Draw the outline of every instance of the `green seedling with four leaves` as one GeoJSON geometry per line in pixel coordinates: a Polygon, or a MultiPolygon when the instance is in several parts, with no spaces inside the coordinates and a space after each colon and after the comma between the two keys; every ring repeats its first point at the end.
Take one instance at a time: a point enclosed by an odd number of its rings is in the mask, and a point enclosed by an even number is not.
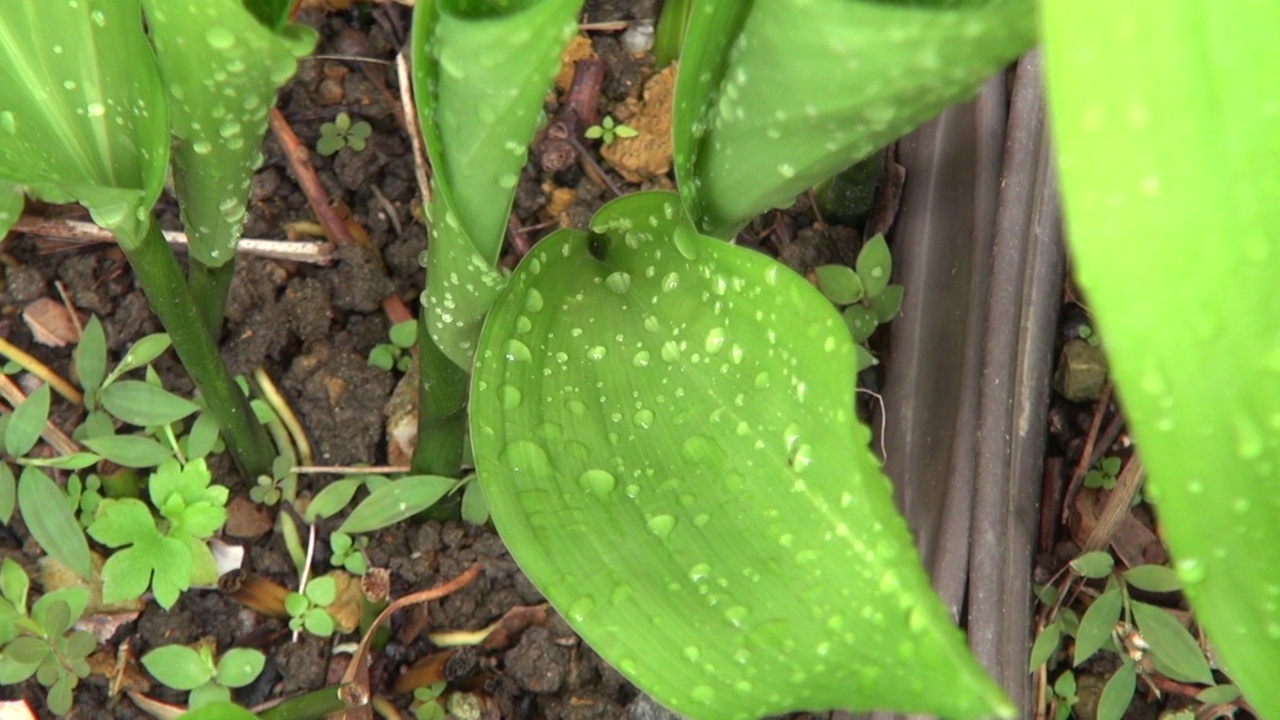
{"type": "Polygon", "coordinates": [[[322,124],[321,129],[321,137],[317,143],[316,148],[317,152],[326,156],[333,155],[345,147],[357,152],[364,150],[372,133],[372,126],[367,122],[362,120],[353,123],[347,112],[339,112],[333,121],[322,124]]]}
{"type": "Polygon", "coordinates": [[[303,592],[290,592],[285,598],[285,607],[290,616],[289,627],[296,632],[305,631],[321,637],[329,637],[335,632],[335,624],[333,618],[325,609],[336,600],[336,582],[332,576],[320,576],[308,581],[303,592]]]}
{"type": "Polygon", "coordinates": [[[1110,456],[1102,459],[1095,468],[1089,470],[1084,479],[1084,486],[1088,488],[1113,489],[1115,485],[1123,463],[1119,457],[1110,456]]]}
{"type": "Polygon", "coordinates": [[[892,272],[892,259],[883,235],[876,235],[864,245],[855,262],[855,268],[833,264],[819,266],[814,271],[819,291],[841,310],[841,314],[855,344],[856,370],[860,372],[877,362],[865,345],[878,326],[891,320],[900,312],[903,296],[903,286],[888,283],[892,272]]]}
{"type": "Polygon", "coordinates": [[[266,659],[262,652],[248,648],[232,648],[215,660],[213,641],[207,640],[192,647],[181,645],[168,645],[156,648],[142,656],[141,662],[150,674],[166,686],[181,691],[189,691],[188,706],[192,710],[214,703],[231,701],[231,690],[248,685],[260,675],[266,659]]]}
{"type": "Polygon", "coordinates": [[[440,702],[439,698],[446,688],[446,683],[438,682],[426,687],[417,688],[412,692],[416,704],[413,709],[415,720],[443,720],[448,716],[444,707],[440,702]]]}
{"type": "Polygon", "coordinates": [[[368,546],[368,537],[353,538],[350,534],[335,531],[329,538],[331,553],[330,564],[336,566],[341,567],[353,575],[364,575],[368,569],[367,561],[363,550],[368,546]]]}
{"type": "Polygon", "coordinates": [[[0,686],[20,683],[34,675],[39,683],[48,688],[46,702],[49,710],[58,715],[66,714],[72,708],[74,691],[80,680],[88,675],[90,669],[86,659],[96,647],[96,640],[91,633],[81,630],[70,630],[83,613],[89,598],[88,590],[78,588],[57,590],[43,595],[28,609],[29,580],[22,568],[10,558],[5,558],[0,569],[0,686]]]}
{"type": "Polygon", "coordinates": [[[600,139],[606,145],[610,145],[617,138],[630,138],[638,136],[638,131],[628,125],[616,122],[612,116],[606,115],[599,124],[588,127],[584,132],[584,136],[589,139],[600,139]]]}

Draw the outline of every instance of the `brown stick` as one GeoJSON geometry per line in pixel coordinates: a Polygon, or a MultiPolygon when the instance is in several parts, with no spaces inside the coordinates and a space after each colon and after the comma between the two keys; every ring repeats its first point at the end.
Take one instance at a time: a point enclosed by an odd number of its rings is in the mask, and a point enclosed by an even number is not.
{"type": "MultiPolygon", "coordinates": [[[[1079,490],[1085,476],[1094,462],[1093,458],[1095,445],[1099,439],[1098,434],[1102,419],[1108,407],[1112,391],[1112,385],[1109,381],[1104,387],[1096,404],[1089,431],[1079,460],[1074,470],[1063,501],[1062,522],[1066,522],[1068,518],[1068,510],[1071,504],[1079,490]]],[[[1104,451],[1113,440],[1109,440],[1101,447],[1104,451]]]]}
{"type": "Polygon", "coordinates": [[[352,716],[352,711],[367,705],[370,697],[368,674],[368,650],[379,626],[396,611],[408,605],[422,603],[450,595],[470,583],[478,576],[481,569],[481,563],[474,563],[464,572],[454,579],[432,588],[407,595],[392,602],[381,612],[369,627],[353,655],[341,681],[340,695],[350,708],[347,713],[348,717],[352,716]]]}
{"type": "Polygon", "coordinates": [[[605,75],[605,63],[597,58],[584,58],[576,62],[574,73],[565,103],[577,116],[582,124],[589,126],[597,124],[600,118],[598,109],[602,86],[605,75]]]}
{"type": "MultiPolygon", "coordinates": [[[[80,244],[115,243],[117,238],[112,233],[94,224],[81,221],[23,215],[13,227],[13,231],[80,244]]],[[[324,265],[332,262],[332,245],[328,243],[242,238],[237,242],[236,253],[324,265]]],[[[170,245],[185,247],[189,242],[185,233],[165,230],[162,234],[170,245]]]]}
{"type": "Polygon", "coordinates": [[[337,217],[330,204],[330,198],[320,182],[311,162],[309,152],[299,139],[279,109],[273,107],[270,112],[270,126],[275,136],[281,145],[292,172],[304,193],[313,212],[323,228],[329,241],[336,245],[356,244],[344,222],[337,217]]]}

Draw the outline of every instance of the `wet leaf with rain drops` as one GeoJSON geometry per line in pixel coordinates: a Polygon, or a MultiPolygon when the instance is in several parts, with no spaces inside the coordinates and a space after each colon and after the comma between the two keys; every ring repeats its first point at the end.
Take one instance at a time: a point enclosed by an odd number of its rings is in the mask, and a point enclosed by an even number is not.
{"type": "Polygon", "coordinates": [[[1012,714],[1013,709],[969,653],[949,614],[933,593],[869,444],[870,432],[853,415],[855,349],[841,317],[816,288],[769,257],[696,234],[672,193],[648,192],[617,199],[598,212],[590,233],[560,231],[536,245],[499,296],[479,342],[473,381],[471,431],[479,480],[497,528],[525,572],[591,646],[641,688],[678,712],[697,718],[752,718],[793,709],[886,708],[964,718],[1012,714]]]}

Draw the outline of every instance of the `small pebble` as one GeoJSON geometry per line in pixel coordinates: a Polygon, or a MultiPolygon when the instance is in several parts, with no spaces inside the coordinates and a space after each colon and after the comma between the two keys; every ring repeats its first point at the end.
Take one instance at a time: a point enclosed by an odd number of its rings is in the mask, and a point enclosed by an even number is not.
{"type": "Polygon", "coordinates": [[[635,54],[641,54],[647,52],[653,48],[655,40],[655,30],[651,22],[633,22],[623,33],[621,37],[622,47],[628,52],[635,54]]]}

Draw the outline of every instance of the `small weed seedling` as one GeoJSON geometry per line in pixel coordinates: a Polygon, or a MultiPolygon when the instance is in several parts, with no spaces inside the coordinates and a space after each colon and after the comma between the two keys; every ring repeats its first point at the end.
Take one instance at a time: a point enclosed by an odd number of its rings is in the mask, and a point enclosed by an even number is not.
{"type": "Polygon", "coordinates": [[[1109,456],[1102,459],[1095,468],[1091,469],[1086,475],[1084,481],[1084,486],[1090,488],[1105,489],[1109,490],[1115,487],[1122,465],[1121,458],[1113,456],[1109,456]]]}
{"type": "Polygon", "coordinates": [[[194,647],[179,645],[167,645],[154,649],[143,656],[141,662],[150,674],[165,685],[176,690],[191,692],[188,701],[189,709],[195,709],[211,703],[231,701],[231,690],[248,685],[258,677],[265,665],[265,656],[258,650],[246,648],[232,648],[215,661],[213,641],[207,640],[194,647]]]}
{"type": "Polygon", "coordinates": [[[865,243],[856,260],[855,268],[834,264],[820,266],[814,270],[819,290],[834,304],[842,309],[841,314],[856,346],[858,372],[877,363],[865,344],[879,325],[887,322],[897,315],[901,307],[903,296],[903,286],[889,284],[892,268],[891,254],[882,235],[876,235],[865,243]]]}
{"type": "Polygon", "coordinates": [[[447,714],[439,699],[446,687],[446,682],[438,682],[429,686],[416,688],[413,692],[415,704],[413,711],[416,720],[444,720],[447,714]]]}
{"type": "Polygon", "coordinates": [[[333,577],[321,576],[308,581],[303,593],[290,592],[285,600],[285,607],[291,618],[288,626],[296,633],[304,630],[318,636],[329,637],[335,632],[335,624],[333,618],[325,609],[336,600],[336,583],[333,577]]]}
{"type": "Polygon", "coordinates": [[[1207,686],[1196,696],[1200,702],[1211,705],[1232,703],[1240,694],[1233,684],[1218,684],[1199,643],[1183,624],[1167,609],[1131,598],[1130,588],[1152,593],[1172,593],[1182,589],[1174,570],[1160,565],[1142,565],[1123,571],[1115,571],[1113,557],[1107,552],[1089,552],[1070,562],[1070,572],[1059,585],[1047,584],[1038,591],[1039,600],[1047,609],[1046,619],[1031,649],[1030,672],[1054,674],[1059,650],[1070,649],[1069,661],[1064,653],[1060,660],[1067,665],[1052,681],[1053,694],[1049,701],[1055,705],[1051,716],[1064,720],[1078,700],[1076,669],[1100,651],[1115,656],[1115,668],[1100,693],[1097,720],[1120,720],[1133,699],[1139,677],[1160,675],[1177,682],[1207,686]],[[1080,614],[1063,603],[1088,594],[1087,582],[1105,580],[1105,585],[1080,614]]]}
{"type": "Polygon", "coordinates": [[[413,358],[409,351],[417,343],[417,322],[412,319],[393,324],[389,331],[390,343],[380,343],[374,346],[370,352],[367,364],[385,371],[389,371],[393,368],[403,373],[408,370],[413,358]]]}
{"type": "Polygon", "coordinates": [[[372,126],[367,121],[358,121],[353,123],[349,115],[345,112],[339,112],[333,121],[322,124],[321,129],[321,137],[317,143],[316,149],[321,155],[330,156],[335,154],[345,146],[357,152],[364,150],[372,133],[372,126]]]}
{"type": "Polygon", "coordinates": [[[1101,336],[1095,331],[1093,327],[1087,324],[1081,324],[1078,328],[1078,335],[1080,339],[1084,340],[1090,345],[1096,347],[1101,347],[1101,336]]]}
{"type": "Polygon", "coordinates": [[[600,139],[606,145],[610,145],[617,138],[630,138],[638,136],[638,131],[628,125],[616,122],[611,115],[606,115],[599,124],[588,127],[583,134],[589,139],[600,139]]]}
{"type": "Polygon", "coordinates": [[[368,537],[362,537],[355,539],[347,533],[335,532],[329,538],[331,553],[330,564],[341,567],[353,575],[364,575],[368,569],[367,561],[364,554],[364,549],[368,543],[368,537]]]}
{"type": "Polygon", "coordinates": [[[21,567],[13,559],[6,558],[0,568],[0,644],[0,685],[10,685],[22,682],[33,675],[48,691],[46,702],[50,711],[58,715],[66,714],[72,707],[73,693],[80,679],[86,677],[90,670],[86,659],[96,647],[96,640],[92,634],[84,631],[69,631],[81,616],[88,600],[89,591],[82,589],[64,589],[47,593],[34,603],[29,615],[26,608],[30,582],[21,567]]]}
{"type": "Polygon", "coordinates": [[[193,582],[210,583],[217,579],[217,571],[213,556],[206,543],[225,523],[228,488],[210,484],[211,476],[203,458],[184,465],[172,458],[161,463],[148,480],[150,502],[160,512],[161,522],[157,523],[150,507],[137,498],[103,499],[87,532],[97,541],[116,550],[102,567],[103,595],[106,603],[140,597],[150,586],[158,603],[167,610],[193,582]]]}

